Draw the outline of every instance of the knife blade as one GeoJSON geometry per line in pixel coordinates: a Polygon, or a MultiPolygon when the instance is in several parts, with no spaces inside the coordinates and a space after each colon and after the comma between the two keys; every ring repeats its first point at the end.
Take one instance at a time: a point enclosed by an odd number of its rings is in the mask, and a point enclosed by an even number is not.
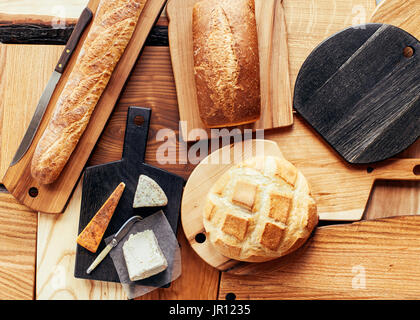
{"type": "Polygon", "coordinates": [[[53,93],[72,55],[75,50],[80,39],[84,31],[92,19],[93,15],[92,11],[88,8],[85,8],[80,16],[74,29],[52,74],[45,89],[42,94],[30,123],[22,140],[12,160],[10,166],[12,166],[19,162],[28,150],[34,138],[42,119],[53,93]]]}
{"type": "Polygon", "coordinates": [[[137,222],[143,219],[142,218],[141,216],[134,216],[129,219],[128,219],[114,236],[113,238],[108,244],[101,252],[88,268],[86,272],[88,274],[90,274],[103,260],[112,249],[117,246],[120,240],[124,238],[132,226],[137,222]]]}

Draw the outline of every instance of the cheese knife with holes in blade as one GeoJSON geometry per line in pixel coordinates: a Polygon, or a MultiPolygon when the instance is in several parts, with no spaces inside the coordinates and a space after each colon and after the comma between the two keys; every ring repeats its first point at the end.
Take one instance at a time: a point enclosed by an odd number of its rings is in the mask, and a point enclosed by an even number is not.
{"type": "Polygon", "coordinates": [[[97,257],[92,263],[87,270],[86,273],[89,274],[93,271],[114,247],[116,247],[120,240],[124,238],[127,234],[132,226],[137,222],[143,219],[142,218],[141,216],[133,216],[125,222],[109,243],[100,253],[97,257]]]}
{"type": "Polygon", "coordinates": [[[50,100],[53,93],[70,59],[84,31],[92,19],[93,15],[92,11],[89,8],[85,8],[82,13],[75,27],[53,72],[46,87],[43,92],[27,130],[14,156],[10,166],[12,166],[19,162],[28,150],[34,138],[50,100]]]}

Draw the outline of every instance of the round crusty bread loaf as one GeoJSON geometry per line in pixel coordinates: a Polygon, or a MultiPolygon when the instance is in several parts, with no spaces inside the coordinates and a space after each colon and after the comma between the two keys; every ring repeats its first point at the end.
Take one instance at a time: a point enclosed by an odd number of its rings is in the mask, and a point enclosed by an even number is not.
{"type": "Polygon", "coordinates": [[[252,262],[261,262],[274,259],[296,250],[305,242],[318,222],[317,208],[315,202],[311,196],[307,181],[301,172],[286,159],[270,156],[252,158],[232,167],[219,178],[208,194],[204,210],[204,225],[208,238],[217,250],[224,256],[238,260],[252,262]]]}

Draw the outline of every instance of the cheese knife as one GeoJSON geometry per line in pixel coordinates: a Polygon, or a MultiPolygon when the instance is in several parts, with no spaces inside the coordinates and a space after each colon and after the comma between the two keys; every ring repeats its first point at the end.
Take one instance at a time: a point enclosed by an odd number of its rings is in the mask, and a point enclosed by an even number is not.
{"type": "Polygon", "coordinates": [[[93,15],[92,11],[86,7],[83,11],[69,39],[59,60],[39,101],[27,130],[13,158],[10,166],[12,166],[19,162],[26,153],[30,146],[37,131],[49,102],[54,91],[82,35],[84,31],[92,19],[93,15]]]}
{"type": "Polygon", "coordinates": [[[125,237],[133,225],[137,222],[143,219],[142,218],[141,216],[133,216],[124,223],[123,225],[108,244],[101,252],[93,262],[88,268],[86,272],[88,274],[89,274],[99,265],[112,249],[118,245],[119,241],[125,237]]]}

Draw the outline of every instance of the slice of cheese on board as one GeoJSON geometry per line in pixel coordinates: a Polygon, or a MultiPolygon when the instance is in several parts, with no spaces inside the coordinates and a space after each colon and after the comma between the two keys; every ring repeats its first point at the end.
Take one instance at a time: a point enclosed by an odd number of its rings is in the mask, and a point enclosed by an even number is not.
{"type": "Polygon", "coordinates": [[[134,199],[133,206],[135,208],[147,207],[151,207],[166,206],[168,202],[167,196],[158,183],[149,177],[145,175],[140,175],[139,178],[137,187],[134,199]]]}
{"type": "Polygon", "coordinates": [[[84,229],[80,234],[77,239],[77,243],[81,246],[94,253],[96,252],[111,219],[120,199],[125,188],[125,183],[121,182],[102,206],[84,229]]]}

